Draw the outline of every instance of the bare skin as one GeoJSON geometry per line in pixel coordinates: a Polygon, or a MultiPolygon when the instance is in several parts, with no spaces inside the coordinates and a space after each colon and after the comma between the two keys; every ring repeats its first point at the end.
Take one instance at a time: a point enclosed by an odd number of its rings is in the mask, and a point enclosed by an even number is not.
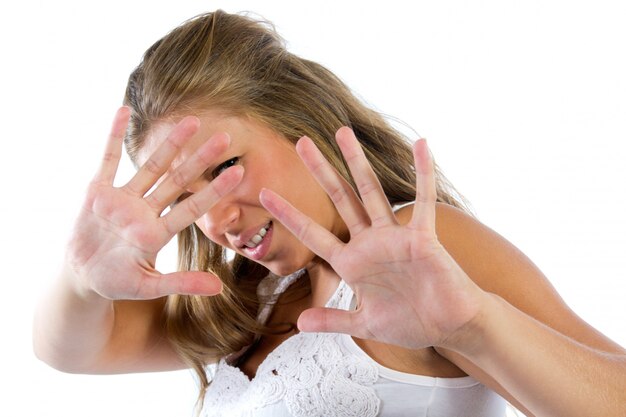
{"type": "MultiPolygon", "coordinates": [[[[363,203],[324,160],[309,140],[302,139],[296,149],[306,167],[333,201],[339,218],[322,227],[267,189],[253,199],[239,192],[249,189],[252,179],[243,175],[248,165],[230,167],[210,182],[199,184],[196,179],[208,168],[214,167],[229,147],[230,137],[220,131],[202,131],[197,118],[184,118],[157,144],[135,176],[124,187],[113,187],[128,111],[122,108],[116,117],[101,167],[88,190],[86,200],[68,248],[67,262],[56,287],[42,304],[35,319],[34,338],[36,354],[51,365],[68,372],[105,373],[156,371],[181,368],[183,364],[168,344],[160,324],[164,296],[177,293],[211,295],[220,291],[220,281],[208,272],[162,274],[153,267],[159,251],[175,233],[195,221],[206,225],[206,234],[218,229],[218,220],[227,204],[252,205],[250,212],[271,216],[311,250],[311,255],[299,248],[297,254],[306,260],[313,291],[310,298],[275,310],[272,320],[297,320],[301,331],[336,331],[352,334],[363,349],[383,365],[409,373],[450,377],[471,374],[530,415],[567,416],[623,415],[626,375],[624,350],[593,329],[569,310],[539,270],[509,242],[459,210],[435,203],[432,166],[425,142],[419,141],[415,148],[418,193],[415,205],[393,214],[351,131],[342,127],[336,137],[360,189],[363,203]],[[358,308],[352,312],[321,309],[341,278],[347,282],[356,293],[358,308]],[[164,216],[163,211],[182,194],[191,190],[190,196],[164,216]],[[347,243],[336,237],[344,225],[351,236],[347,243]],[[191,152],[185,150],[198,134],[202,138],[191,152]]],[[[266,339],[242,367],[251,377],[264,357],[288,335],[266,339]]]]}
{"type": "Polygon", "coordinates": [[[512,304],[496,293],[486,291],[476,284],[438,241],[436,224],[436,197],[432,164],[425,142],[417,141],[414,152],[417,178],[417,197],[410,220],[403,226],[394,215],[352,132],[342,128],[337,134],[337,140],[355,178],[363,203],[323,159],[307,139],[298,143],[298,151],[312,173],[331,197],[350,230],[350,242],[342,242],[312,222],[271,191],[263,191],[260,201],[306,245],[329,264],[352,288],[357,298],[357,309],[351,312],[316,308],[305,311],[297,323],[301,330],[339,332],[413,349],[434,346],[438,352],[497,391],[530,414],[540,416],[589,416],[620,415],[626,413],[626,357],[624,349],[610,341],[588,326],[567,309],[535,268],[494,234],[461,219],[460,227],[475,231],[474,241],[496,250],[488,257],[492,265],[468,265],[468,271],[478,269],[484,288],[501,289],[506,296],[514,285],[512,277],[501,276],[511,264],[533,273],[523,276],[525,290],[538,289],[539,299],[550,301],[557,314],[544,324],[513,305],[529,306],[528,312],[547,316],[546,311],[532,309],[533,302],[521,302],[519,294],[512,304]],[[499,258],[510,254],[506,262],[499,258]]]}
{"type": "Polygon", "coordinates": [[[198,119],[184,118],[159,148],[126,185],[116,188],[113,184],[122,150],[122,142],[129,115],[128,108],[121,108],[116,115],[101,165],[87,191],[85,201],[69,242],[64,267],[57,284],[40,306],[35,319],[33,337],[35,352],[41,359],[64,371],[84,373],[120,373],[179,369],[184,366],[165,338],[160,323],[164,297],[170,294],[189,294],[212,295],[221,292],[221,282],[213,274],[202,272],[180,272],[162,274],[154,268],[157,254],[176,233],[191,223],[241,180],[242,170],[235,166],[202,191],[178,205],[166,215],[161,214],[208,165],[228,147],[228,136],[218,135],[195,152],[191,158],[150,193],[143,196],[166,172],[182,147],[198,131],[198,119]]]}

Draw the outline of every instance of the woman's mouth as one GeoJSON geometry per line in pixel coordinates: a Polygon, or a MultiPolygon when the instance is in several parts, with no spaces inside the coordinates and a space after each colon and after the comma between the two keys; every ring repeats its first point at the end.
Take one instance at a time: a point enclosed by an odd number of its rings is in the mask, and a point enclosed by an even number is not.
{"type": "Polygon", "coordinates": [[[264,257],[269,249],[270,244],[273,232],[272,222],[270,221],[267,225],[261,227],[257,233],[251,237],[249,241],[245,243],[242,249],[246,256],[251,259],[257,261],[264,257]]]}

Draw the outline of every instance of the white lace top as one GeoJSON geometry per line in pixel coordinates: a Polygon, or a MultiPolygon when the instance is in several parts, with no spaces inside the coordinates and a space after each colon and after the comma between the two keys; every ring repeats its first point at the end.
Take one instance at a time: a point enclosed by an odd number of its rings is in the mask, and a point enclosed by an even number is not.
{"type": "MultiPolygon", "coordinates": [[[[329,333],[299,333],[287,339],[268,355],[258,368],[255,377],[251,380],[240,370],[224,360],[206,369],[212,382],[205,396],[201,417],[235,417],[244,416],[267,417],[309,417],[336,416],[340,417],[409,416],[452,417],[501,417],[505,415],[505,400],[471,377],[451,378],[429,377],[398,372],[378,364],[359,348],[349,335],[329,333]]],[[[353,297],[353,291],[342,281],[325,306],[349,310],[353,297]]],[[[284,281],[276,278],[267,284],[276,290],[268,292],[268,285],[260,286],[260,291],[275,298],[300,275],[284,281]]],[[[269,307],[260,311],[259,318],[264,321],[269,315],[269,307]]]]}

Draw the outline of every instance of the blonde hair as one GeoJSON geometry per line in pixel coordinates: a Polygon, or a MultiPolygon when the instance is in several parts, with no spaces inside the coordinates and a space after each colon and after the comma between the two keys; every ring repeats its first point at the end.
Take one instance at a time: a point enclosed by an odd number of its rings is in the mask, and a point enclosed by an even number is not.
{"type": "MultiPolygon", "coordinates": [[[[245,16],[229,14],[220,10],[190,19],[158,41],[147,50],[140,64],[130,76],[124,102],[133,110],[125,141],[127,151],[134,162],[149,131],[158,121],[203,110],[218,109],[225,114],[252,118],[265,124],[292,142],[305,135],[311,138],[334,167],[354,185],[346,164],[333,138],[338,127],[350,126],[360,141],[390,203],[408,202],[415,198],[415,182],[412,152],[409,141],[389,125],[381,115],[362,104],[342,81],[321,65],[291,54],[271,24],[245,16]]],[[[204,370],[206,364],[218,358],[238,351],[253,342],[259,335],[274,331],[258,324],[256,320],[257,307],[256,284],[269,272],[263,267],[238,255],[229,266],[223,248],[207,239],[193,223],[179,234],[179,269],[212,271],[222,278],[224,291],[216,297],[184,296],[175,295],[168,298],[165,315],[168,336],[180,355],[199,374],[202,397],[209,383],[204,370]]],[[[464,209],[463,200],[437,169],[437,189],[439,201],[464,209]]]]}

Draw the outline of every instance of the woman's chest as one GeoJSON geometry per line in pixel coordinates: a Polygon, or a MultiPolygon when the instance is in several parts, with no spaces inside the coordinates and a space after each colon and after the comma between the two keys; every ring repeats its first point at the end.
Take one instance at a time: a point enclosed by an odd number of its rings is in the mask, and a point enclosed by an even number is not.
{"type": "Polygon", "coordinates": [[[269,354],[273,351],[290,337],[296,334],[296,331],[291,331],[285,334],[264,336],[260,340],[244,358],[239,362],[237,367],[251,380],[255,377],[259,366],[265,361],[269,354]]]}
{"type": "MultiPolygon", "coordinates": [[[[363,356],[378,364],[390,369],[408,374],[447,378],[463,377],[467,375],[454,364],[437,353],[434,349],[430,348],[415,350],[410,350],[391,345],[384,344],[372,341],[355,339],[354,343],[363,352],[363,356]]],[[[297,329],[285,334],[264,336],[247,356],[238,364],[238,368],[251,380],[256,376],[257,370],[267,357],[289,338],[297,334],[297,329]]]]}
{"type": "Polygon", "coordinates": [[[212,371],[213,380],[205,396],[203,417],[215,417],[224,415],[239,416],[284,416],[307,417],[325,415],[364,417],[404,415],[431,415],[435,416],[466,415],[497,415],[483,412],[483,405],[489,405],[491,396],[479,383],[470,378],[431,378],[420,376],[398,377],[398,373],[391,375],[365,354],[354,349],[355,343],[349,336],[336,334],[310,333],[300,333],[287,338],[265,357],[261,353],[263,346],[248,358],[244,366],[249,366],[260,360],[253,379],[243,374],[240,369],[229,365],[222,359],[212,371]],[[477,399],[480,411],[464,414],[467,396],[477,399]],[[446,413],[432,412],[431,406],[445,405],[446,413]],[[431,401],[436,388],[440,397],[436,402],[431,401]]]}
{"type": "MultiPolygon", "coordinates": [[[[438,377],[460,377],[467,375],[452,363],[440,355],[432,348],[412,350],[371,340],[351,339],[349,335],[343,335],[335,340],[342,340],[356,348],[363,357],[377,364],[390,369],[408,374],[438,377]]],[[[305,297],[289,302],[282,302],[275,306],[268,321],[270,328],[276,329],[277,333],[263,336],[236,365],[240,371],[251,380],[256,376],[258,367],[265,362],[266,358],[287,340],[299,332],[295,324],[303,310],[311,306],[311,297],[305,297]],[[278,330],[282,329],[287,330],[291,325],[291,330],[279,334],[278,330]]],[[[306,347],[301,345],[302,350],[306,347]]]]}
{"type": "MultiPolygon", "coordinates": [[[[260,410],[278,411],[274,407],[284,407],[288,414],[274,414],[307,417],[315,415],[351,415],[362,417],[374,417],[377,413],[379,402],[374,386],[378,378],[378,370],[373,362],[359,355],[352,354],[343,347],[341,334],[299,333],[286,339],[262,360],[252,380],[239,369],[229,365],[222,359],[211,371],[212,382],[205,396],[204,410],[207,416],[216,416],[225,410],[229,410],[229,415],[238,416],[257,415],[260,410]]],[[[255,361],[255,356],[250,356],[243,365],[248,366],[255,361]]]]}

